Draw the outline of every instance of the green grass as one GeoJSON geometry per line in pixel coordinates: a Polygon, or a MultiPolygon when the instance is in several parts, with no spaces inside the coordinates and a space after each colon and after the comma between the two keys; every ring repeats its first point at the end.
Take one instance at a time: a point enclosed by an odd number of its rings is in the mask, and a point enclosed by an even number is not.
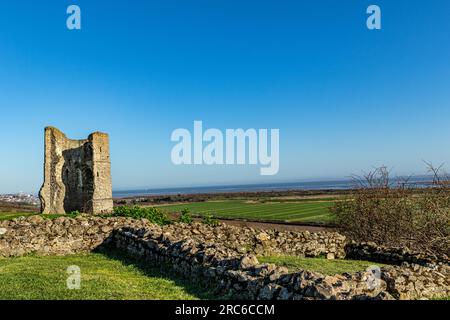
{"type": "Polygon", "coordinates": [[[31,216],[36,214],[37,213],[29,212],[24,213],[18,212],[0,212],[0,221],[3,220],[11,220],[18,217],[23,216],[31,216]]]}
{"type": "Polygon", "coordinates": [[[433,300],[449,300],[450,302],[450,296],[445,296],[447,297],[437,297],[430,299],[433,300]]]}
{"type": "Polygon", "coordinates": [[[157,269],[142,265],[134,259],[110,252],[106,254],[96,253],[72,255],[68,256],[29,256],[14,258],[0,258],[0,299],[115,299],[189,299],[210,298],[207,292],[178,278],[162,274],[159,268],[157,269]],[[68,276],[66,272],[67,267],[72,265],[79,266],[81,271],[81,288],[77,290],[67,289],[66,280],[68,276]]]}
{"type": "Polygon", "coordinates": [[[291,273],[302,269],[321,273],[325,275],[332,275],[346,273],[344,272],[351,273],[365,270],[370,266],[376,265],[381,267],[383,264],[366,261],[356,260],[350,260],[336,259],[328,260],[324,258],[303,258],[295,256],[262,256],[257,259],[262,263],[270,263],[287,267],[291,273]]]}
{"type": "Polygon", "coordinates": [[[159,207],[168,212],[178,212],[187,207],[193,215],[200,215],[211,214],[216,217],[221,218],[233,218],[253,220],[268,220],[288,222],[332,222],[332,217],[327,208],[332,207],[333,201],[314,201],[314,200],[298,202],[248,202],[241,200],[232,200],[228,201],[217,201],[190,203],[186,204],[164,205],[159,207]]]}
{"type": "MultiPolygon", "coordinates": [[[[11,220],[15,218],[22,217],[26,217],[36,215],[39,213],[33,212],[24,212],[26,213],[20,212],[0,212],[0,221],[5,220],[11,220]]],[[[72,215],[62,214],[44,214],[46,215],[41,215],[43,218],[48,219],[55,219],[62,216],[70,216],[72,215]]]]}

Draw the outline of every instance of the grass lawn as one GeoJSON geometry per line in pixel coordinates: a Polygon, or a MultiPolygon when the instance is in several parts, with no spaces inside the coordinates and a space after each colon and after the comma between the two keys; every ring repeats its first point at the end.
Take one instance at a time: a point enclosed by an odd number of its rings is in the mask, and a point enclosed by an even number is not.
{"type": "Polygon", "coordinates": [[[20,216],[29,216],[34,215],[37,213],[29,212],[24,213],[16,212],[0,212],[0,221],[3,220],[10,220],[20,216]]]}
{"type": "Polygon", "coordinates": [[[91,253],[66,256],[28,256],[16,258],[0,258],[0,299],[148,299],[190,299],[211,298],[207,292],[179,278],[162,274],[159,269],[142,266],[139,262],[131,258],[125,258],[117,253],[91,253]],[[66,285],[67,273],[67,267],[73,265],[79,266],[81,271],[81,288],[77,290],[69,290],[66,285]]]}
{"type": "Polygon", "coordinates": [[[241,200],[213,201],[171,205],[163,205],[158,207],[168,212],[180,212],[183,208],[188,208],[192,214],[197,215],[211,214],[216,217],[221,218],[236,218],[254,220],[268,220],[288,222],[332,222],[332,217],[328,209],[333,205],[333,201],[315,201],[311,199],[310,201],[288,202],[252,202],[241,200]]]}
{"type": "Polygon", "coordinates": [[[330,260],[323,258],[302,258],[294,256],[262,256],[257,259],[262,263],[270,263],[287,267],[292,272],[302,269],[321,273],[325,275],[333,275],[347,272],[351,273],[365,270],[370,266],[376,265],[381,267],[383,264],[366,261],[335,259],[330,260]]]}

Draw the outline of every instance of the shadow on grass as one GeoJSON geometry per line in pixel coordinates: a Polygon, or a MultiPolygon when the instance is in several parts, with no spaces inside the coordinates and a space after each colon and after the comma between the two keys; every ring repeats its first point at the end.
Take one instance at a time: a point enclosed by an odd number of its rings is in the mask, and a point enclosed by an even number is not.
{"type": "Polygon", "coordinates": [[[194,295],[200,299],[209,300],[219,299],[223,298],[214,293],[214,290],[200,283],[195,283],[184,277],[175,273],[168,264],[162,264],[158,266],[154,265],[147,261],[138,258],[112,247],[104,245],[94,250],[95,253],[99,253],[107,257],[107,258],[119,261],[125,266],[131,266],[136,268],[142,272],[145,276],[152,277],[162,277],[173,281],[177,286],[181,286],[185,289],[187,293],[194,295]]]}

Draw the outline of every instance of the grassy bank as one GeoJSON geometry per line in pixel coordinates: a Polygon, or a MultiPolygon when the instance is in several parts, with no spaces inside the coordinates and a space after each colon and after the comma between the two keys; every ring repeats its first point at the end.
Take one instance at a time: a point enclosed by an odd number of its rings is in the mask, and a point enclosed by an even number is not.
{"type": "Polygon", "coordinates": [[[103,254],[97,253],[66,256],[28,256],[16,258],[0,258],[0,299],[128,299],[191,299],[210,298],[208,293],[178,278],[162,274],[160,270],[141,265],[130,258],[120,256],[116,253],[103,254]],[[67,275],[66,270],[71,264],[79,267],[81,271],[81,288],[77,290],[68,290],[66,283],[67,275]]]}
{"type": "Polygon", "coordinates": [[[3,220],[9,220],[22,216],[26,217],[29,216],[37,214],[38,213],[22,212],[0,212],[0,221],[3,220]]]}
{"type": "MultiPolygon", "coordinates": [[[[5,220],[11,220],[20,217],[26,217],[36,215],[40,215],[39,213],[33,212],[34,213],[26,212],[0,212],[0,221],[5,220]]],[[[73,217],[73,215],[67,214],[44,214],[40,216],[44,218],[45,219],[55,219],[62,216],[67,217],[73,217]]]]}

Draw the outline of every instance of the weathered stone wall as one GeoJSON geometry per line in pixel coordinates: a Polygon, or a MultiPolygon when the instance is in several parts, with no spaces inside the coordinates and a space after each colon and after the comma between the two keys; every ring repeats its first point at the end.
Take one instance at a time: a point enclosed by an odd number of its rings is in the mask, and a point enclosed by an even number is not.
{"type": "Polygon", "coordinates": [[[155,265],[163,263],[173,268],[177,272],[195,281],[204,282],[215,287],[218,293],[237,299],[337,299],[341,300],[360,299],[419,299],[450,295],[450,265],[441,263],[425,267],[415,264],[410,265],[405,263],[400,266],[387,266],[380,269],[380,277],[377,285],[373,286],[373,274],[369,271],[330,276],[305,270],[291,273],[285,268],[269,264],[260,264],[253,254],[240,252],[235,246],[229,245],[227,241],[215,242],[200,241],[194,238],[181,240],[170,233],[160,233],[159,228],[145,228],[141,229],[125,228],[114,233],[113,242],[116,247],[126,251],[132,255],[140,257],[155,265]]]}
{"type": "Polygon", "coordinates": [[[217,290],[218,294],[237,299],[416,299],[450,295],[450,268],[447,262],[429,260],[422,265],[403,262],[398,266],[381,267],[379,283],[375,286],[370,286],[373,275],[369,272],[326,276],[319,273],[304,270],[292,273],[285,268],[269,264],[260,264],[255,255],[274,254],[312,256],[345,257],[346,239],[337,233],[326,233],[261,231],[225,225],[213,227],[197,223],[191,225],[177,224],[162,226],[151,224],[145,220],[135,220],[124,218],[103,218],[92,216],[81,216],[74,218],[62,217],[54,220],[43,219],[40,215],[8,221],[0,221],[0,256],[19,256],[30,253],[45,255],[63,255],[81,252],[87,252],[106,245],[114,247],[145,260],[150,264],[161,265],[185,276],[193,281],[201,281],[217,290]]]}
{"type": "Polygon", "coordinates": [[[44,183],[40,191],[41,213],[63,213],[77,210],[81,212],[92,213],[104,213],[112,211],[113,207],[108,135],[97,131],[84,140],[70,140],[60,131],[53,127],[46,127],[45,133],[44,183]]]}
{"type": "Polygon", "coordinates": [[[17,256],[33,253],[41,255],[64,255],[91,251],[102,245],[106,244],[114,229],[118,229],[125,226],[140,228],[144,227],[146,223],[142,221],[118,217],[106,219],[94,216],[80,216],[74,219],[73,218],[61,217],[53,220],[49,219],[45,219],[38,215],[25,218],[17,218],[13,220],[0,221],[0,256],[6,257],[17,256]]]}
{"type": "Polygon", "coordinates": [[[0,221],[0,228],[5,229],[4,235],[0,235],[0,256],[14,256],[32,252],[54,254],[62,254],[93,250],[97,246],[101,245],[106,239],[112,235],[112,231],[126,226],[136,228],[146,228],[147,235],[153,238],[174,241],[196,241],[207,246],[219,244],[227,249],[232,257],[248,254],[283,254],[314,257],[322,255],[343,258],[345,254],[345,237],[337,233],[321,232],[317,233],[303,232],[289,232],[261,231],[249,228],[241,228],[223,224],[216,227],[212,227],[199,223],[195,223],[190,226],[183,224],[175,224],[163,226],[154,225],[145,220],[137,220],[120,217],[103,218],[92,216],[81,215],[76,218],[62,217],[53,220],[35,216],[10,220],[0,221]]]}
{"type": "Polygon", "coordinates": [[[347,258],[359,260],[367,260],[381,263],[385,263],[399,265],[403,263],[410,263],[424,266],[436,264],[439,261],[450,264],[450,258],[446,255],[436,256],[432,256],[412,251],[407,248],[397,247],[393,247],[389,248],[384,246],[379,246],[375,243],[371,242],[357,243],[352,241],[346,245],[345,249],[347,258]]]}

